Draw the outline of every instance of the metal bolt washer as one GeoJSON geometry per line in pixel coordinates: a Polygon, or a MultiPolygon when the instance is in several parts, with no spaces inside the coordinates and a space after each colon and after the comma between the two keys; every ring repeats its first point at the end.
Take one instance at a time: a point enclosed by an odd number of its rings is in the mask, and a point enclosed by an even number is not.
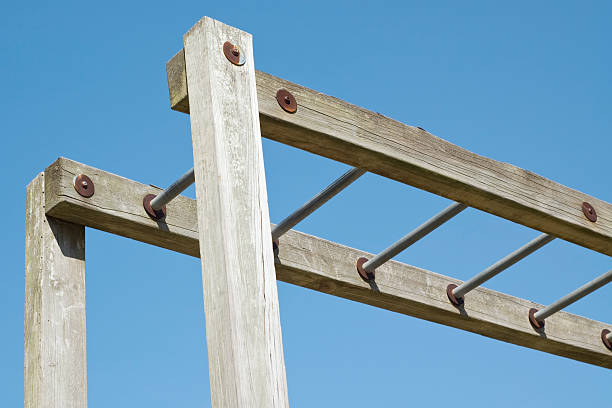
{"type": "Polygon", "coordinates": [[[235,45],[228,41],[223,44],[223,52],[226,58],[233,64],[237,66],[243,66],[246,61],[244,54],[241,50],[239,46],[235,45]]]}
{"type": "Polygon", "coordinates": [[[364,264],[369,260],[365,257],[361,257],[357,260],[356,264],[356,268],[360,277],[366,282],[369,282],[375,279],[375,273],[374,271],[370,272],[365,271],[363,268],[363,264],[364,264]]]}
{"type": "Polygon", "coordinates": [[[597,220],[597,214],[594,208],[591,204],[587,202],[583,202],[582,205],[582,209],[583,213],[589,221],[594,222],[598,221],[597,220]]]}
{"type": "Polygon", "coordinates": [[[151,207],[151,201],[157,196],[153,194],[147,194],[143,199],[143,205],[144,209],[148,216],[154,220],[158,221],[164,219],[166,216],[166,208],[165,204],[160,210],[156,210],[151,207]]]}
{"type": "Polygon", "coordinates": [[[95,187],[93,181],[87,176],[83,174],[78,174],[74,179],[74,187],[78,194],[86,198],[93,196],[95,191],[95,187]]]}
{"type": "Polygon", "coordinates": [[[289,113],[296,113],[298,105],[295,98],[288,90],[284,89],[279,89],[276,94],[276,99],[280,107],[284,110],[289,113]]]}

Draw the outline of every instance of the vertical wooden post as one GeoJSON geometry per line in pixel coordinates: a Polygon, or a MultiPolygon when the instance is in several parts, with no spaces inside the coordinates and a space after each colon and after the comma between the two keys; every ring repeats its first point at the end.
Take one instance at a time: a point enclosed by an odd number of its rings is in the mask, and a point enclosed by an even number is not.
{"type": "Polygon", "coordinates": [[[84,227],[45,216],[45,191],[44,174],[40,174],[30,183],[27,190],[25,282],[24,397],[24,405],[28,408],[87,408],[85,302],[85,254],[84,227]]]}
{"type": "Polygon", "coordinates": [[[250,34],[205,17],[186,34],[184,40],[195,170],[197,205],[211,389],[213,407],[288,407],[288,401],[274,264],[263,161],[254,68],[252,38],[250,34]],[[226,40],[239,47],[245,65],[233,65],[224,54],[223,47],[226,40]]]}

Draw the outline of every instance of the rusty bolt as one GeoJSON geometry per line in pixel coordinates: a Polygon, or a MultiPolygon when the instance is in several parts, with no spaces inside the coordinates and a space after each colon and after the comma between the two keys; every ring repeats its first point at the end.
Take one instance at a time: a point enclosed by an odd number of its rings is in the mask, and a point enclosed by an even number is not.
{"type": "Polygon", "coordinates": [[[235,45],[228,41],[223,44],[223,51],[226,58],[233,64],[239,66],[243,65],[245,62],[245,58],[239,47],[235,45]]]}
{"type": "Polygon", "coordinates": [[[593,206],[587,202],[583,202],[582,205],[582,210],[587,219],[592,222],[596,222],[597,220],[597,214],[593,206]]]}
{"type": "Polygon", "coordinates": [[[297,102],[294,96],[290,92],[285,89],[281,89],[277,91],[276,98],[278,103],[282,109],[289,113],[295,113],[297,109],[297,102]]]}
{"type": "Polygon", "coordinates": [[[95,191],[94,184],[91,179],[87,176],[83,174],[80,174],[75,177],[74,182],[74,187],[78,194],[86,198],[92,197],[95,191]]]}
{"type": "Polygon", "coordinates": [[[611,351],[612,351],[612,344],[608,339],[608,337],[607,337],[611,330],[605,329],[601,331],[601,337],[602,341],[607,349],[611,351]]]}

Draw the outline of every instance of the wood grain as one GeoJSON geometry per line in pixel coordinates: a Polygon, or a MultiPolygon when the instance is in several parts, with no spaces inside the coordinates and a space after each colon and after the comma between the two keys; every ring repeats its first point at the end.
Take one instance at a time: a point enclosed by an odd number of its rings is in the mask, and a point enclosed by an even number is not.
{"type": "Polygon", "coordinates": [[[190,99],[196,194],[205,309],[212,407],[289,407],[271,236],[255,81],[252,40],[250,34],[205,17],[196,24],[184,37],[188,84],[191,90],[190,99]],[[247,61],[243,66],[233,65],[223,54],[223,44],[228,41],[239,46],[247,61]]]}
{"type": "MultiPolygon", "coordinates": [[[[256,80],[262,136],[390,178],[448,198],[605,254],[612,256],[612,206],[608,203],[507,163],[499,162],[470,152],[416,127],[405,125],[382,115],[256,70],[256,80]],[[275,97],[276,91],[282,88],[289,90],[297,98],[298,108],[295,114],[286,113],[279,107],[275,97]],[[589,222],[581,211],[583,201],[591,203],[597,211],[598,219],[596,223],[589,222]]],[[[189,114],[188,91],[184,55],[183,50],[167,63],[171,108],[189,114]]],[[[601,183],[609,182],[601,174],[601,183]]]]}
{"type": "Polygon", "coordinates": [[[30,408],[66,407],[75,408],[87,408],[86,345],[85,278],[85,238],[83,226],[45,216],[45,174],[40,174],[28,186],[27,193],[25,263],[24,372],[24,406],[30,408]]]}
{"type": "MultiPolygon", "coordinates": [[[[377,269],[377,287],[372,288],[360,279],[355,268],[355,260],[362,256],[369,257],[373,255],[361,251],[292,230],[281,238],[279,255],[276,259],[276,279],[300,286],[400,313],[469,331],[488,337],[603,367],[612,368],[612,353],[604,347],[599,336],[602,329],[611,325],[561,311],[547,319],[545,331],[542,335],[534,331],[528,323],[527,314],[530,307],[541,309],[543,305],[480,287],[466,295],[465,310],[455,309],[448,301],[445,292],[448,283],[460,283],[455,279],[397,262],[391,261],[377,269]]],[[[148,218],[142,207],[142,198],[157,189],[66,159],[60,159],[47,169],[47,191],[54,192],[47,196],[47,210],[50,215],[194,256],[199,257],[196,206],[194,201],[181,196],[169,204],[166,222],[159,224],[148,218]],[[78,196],[71,184],[75,174],[86,173],[96,185],[96,194],[88,200],[78,196]]]]}

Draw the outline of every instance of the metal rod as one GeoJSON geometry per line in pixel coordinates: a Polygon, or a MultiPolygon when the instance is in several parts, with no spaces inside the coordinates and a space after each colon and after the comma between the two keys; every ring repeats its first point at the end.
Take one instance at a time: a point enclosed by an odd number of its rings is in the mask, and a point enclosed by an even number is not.
{"type": "Polygon", "coordinates": [[[340,177],[294,212],[287,217],[274,227],[272,231],[272,239],[276,240],[332,198],[364,174],[367,172],[359,168],[353,168],[340,177]]]}
{"type": "Polygon", "coordinates": [[[153,199],[151,200],[150,205],[154,210],[159,210],[195,182],[194,168],[192,168],[177,180],[153,199]]]}
{"type": "Polygon", "coordinates": [[[606,337],[609,342],[612,342],[612,332],[608,333],[606,337]]]}
{"type": "Polygon", "coordinates": [[[534,252],[548,243],[555,239],[555,237],[547,234],[542,234],[522,247],[498,261],[470,279],[457,287],[451,293],[457,298],[461,298],[466,294],[511,266],[534,252]]]}
{"type": "Polygon", "coordinates": [[[536,312],[534,315],[535,320],[542,321],[548,317],[596,290],[612,281],[612,270],[609,271],[577,289],[560,299],[543,309],[536,312]]]}
{"type": "Polygon", "coordinates": [[[381,265],[391,259],[411,245],[415,243],[468,207],[464,204],[458,203],[454,203],[433,217],[374,257],[363,264],[362,268],[367,272],[372,272],[381,265]]]}

